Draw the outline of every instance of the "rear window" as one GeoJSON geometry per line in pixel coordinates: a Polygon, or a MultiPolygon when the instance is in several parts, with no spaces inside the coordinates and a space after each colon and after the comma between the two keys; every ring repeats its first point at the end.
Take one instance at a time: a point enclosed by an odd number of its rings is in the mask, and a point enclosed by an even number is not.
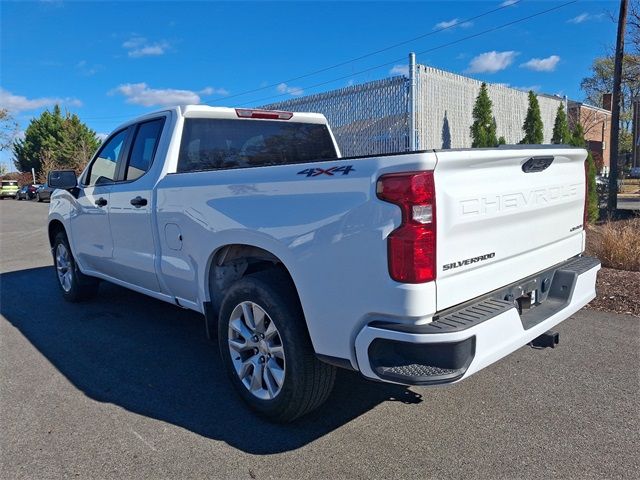
{"type": "Polygon", "coordinates": [[[199,119],[186,119],[181,144],[177,172],[241,168],[301,163],[338,158],[327,125],[290,122],[253,120],[199,119]]]}
{"type": "Polygon", "coordinates": [[[7,187],[11,186],[11,187],[15,186],[19,186],[18,185],[17,181],[2,181],[2,187],[7,187]]]}

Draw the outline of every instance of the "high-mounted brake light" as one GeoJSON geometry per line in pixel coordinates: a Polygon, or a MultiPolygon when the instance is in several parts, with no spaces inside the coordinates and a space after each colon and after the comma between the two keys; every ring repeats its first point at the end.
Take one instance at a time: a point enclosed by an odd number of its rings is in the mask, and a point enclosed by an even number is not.
{"type": "Polygon", "coordinates": [[[235,109],[237,116],[241,118],[273,119],[280,120],[288,120],[292,118],[293,114],[292,112],[276,111],[265,110],[247,109],[235,109]]]}
{"type": "Polygon", "coordinates": [[[402,213],[402,224],[388,236],[388,261],[390,277],[396,281],[406,283],[422,283],[431,281],[436,278],[436,219],[435,188],[433,171],[390,174],[380,177],[377,183],[377,195],[381,199],[399,206],[402,213]]]}

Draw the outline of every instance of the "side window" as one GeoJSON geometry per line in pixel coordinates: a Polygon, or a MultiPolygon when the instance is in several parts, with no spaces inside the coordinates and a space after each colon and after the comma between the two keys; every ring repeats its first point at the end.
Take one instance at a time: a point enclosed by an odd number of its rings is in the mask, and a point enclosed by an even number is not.
{"type": "Polygon", "coordinates": [[[136,136],[132,146],[125,176],[125,180],[131,181],[140,177],[147,172],[153,162],[153,158],[161,135],[164,119],[161,118],[140,124],[137,130],[136,136]]]}
{"type": "Polygon", "coordinates": [[[91,166],[89,172],[87,185],[91,186],[116,180],[116,167],[119,156],[124,147],[127,136],[127,129],[121,131],[109,139],[101,149],[91,166]]]}

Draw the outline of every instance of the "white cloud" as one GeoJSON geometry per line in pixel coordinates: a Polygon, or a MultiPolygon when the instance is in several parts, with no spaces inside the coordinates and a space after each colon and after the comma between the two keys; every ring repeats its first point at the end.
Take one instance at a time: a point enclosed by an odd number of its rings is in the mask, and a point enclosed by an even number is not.
{"type": "Polygon", "coordinates": [[[599,20],[603,18],[604,14],[591,14],[584,12],[568,20],[567,19],[567,23],[579,24],[583,23],[587,21],[595,20],[599,20]]]}
{"type": "Polygon", "coordinates": [[[560,60],[560,57],[557,55],[552,55],[546,58],[533,58],[526,62],[519,66],[532,70],[537,71],[547,72],[554,71],[556,67],[560,60]]]}
{"type": "Polygon", "coordinates": [[[82,60],[76,64],[76,68],[79,72],[81,74],[85,76],[93,76],[98,72],[104,69],[104,65],[97,64],[93,65],[84,60],[82,60]]]}
{"type": "Polygon", "coordinates": [[[434,29],[447,29],[451,27],[456,26],[464,28],[467,28],[473,26],[473,22],[465,22],[459,23],[459,18],[455,18],[448,21],[444,21],[437,23],[434,27],[434,29]]]}
{"type": "Polygon", "coordinates": [[[515,58],[518,54],[518,52],[512,51],[496,52],[498,51],[491,51],[480,54],[472,59],[467,70],[468,73],[494,73],[505,69],[512,64],[515,58]]]}
{"type": "Polygon", "coordinates": [[[207,87],[198,92],[198,93],[205,96],[214,95],[228,95],[229,91],[223,88],[219,88],[207,87]]]}
{"type": "Polygon", "coordinates": [[[588,20],[589,18],[589,14],[585,13],[583,13],[573,18],[568,20],[569,23],[572,23],[577,24],[582,23],[588,20]]]}
{"type": "Polygon", "coordinates": [[[27,111],[34,110],[55,105],[65,105],[74,107],[78,107],[82,106],[82,102],[75,98],[67,97],[63,98],[57,97],[51,97],[29,98],[19,95],[15,95],[8,91],[0,87],[0,106],[14,113],[18,113],[22,111],[27,111]]]}
{"type": "Polygon", "coordinates": [[[496,83],[495,86],[499,86],[528,92],[530,90],[537,92],[541,89],[541,85],[521,86],[512,86],[511,84],[507,83],[496,83]]]}
{"type": "Polygon", "coordinates": [[[301,88],[288,85],[285,83],[281,83],[276,87],[278,92],[285,94],[289,94],[295,96],[299,96],[303,94],[305,91],[301,88]]]}
{"type": "Polygon", "coordinates": [[[520,0],[504,0],[500,5],[500,7],[504,7],[513,5],[519,1],[520,0]]]}
{"type": "Polygon", "coordinates": [[[109,135],[108,133],[104,133],[100,132],[102,133],[96,133],[96,137],[101,141],[99,142],[104,142],[104,141],[109,135]]]}
{"type": "Polygon", "coordinates": [[[398,64],[396,65],[395,65],[390,69],[389,74],[393,76],[400,75],[407,77],[409,76],[409,69],[408,65],[398,64]]]}
{"type": "Polygon", "coordinates": [[[169,47],[169,43],[165,41],[159,42],[149,42],[146,37],[138,36],[133,36],[122,44],[122,47],[126,49],[129,57],[134,58],[138,58],[146,56],[159,56],[164,54],[169,47]]]}
{"type": "Polygon", "coordinates": [[[199,104],[201,100],[200,94],[207,95],[214,92],[212,88],[208,87],[198,92],[189,90],[169,89],[157,89],[151,88],[145,83],[139,83],[131,84],[129,83],[120,85],[108,93],[111,94],[120,94],[126,97],[126,102],[148,107],[153,106],[172,106],[186,104],[199,104]]]}

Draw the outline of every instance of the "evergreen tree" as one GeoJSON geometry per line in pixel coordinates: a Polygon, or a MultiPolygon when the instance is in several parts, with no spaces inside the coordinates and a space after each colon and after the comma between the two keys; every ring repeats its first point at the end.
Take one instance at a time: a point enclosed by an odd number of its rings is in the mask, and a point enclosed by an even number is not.
{"type": "MultiPolygon", "coordinates": [[[[588,192],[587,205],[587,218],[589,223],[595,223],[599,218],[599,203],[596,180],[596,169],[595,162],[591,153],[589,151],[586,161],[587,165],[586,169],[587,177],[587,188],[588,192]]],[[[573,146],[583,148],[587,148],[587,143],[584,137],[584,130],[581,124],[579,122],[574,129],[567,143],[573,146]]]]}
{"type": "Polygon", "coordinates": [[[571,135],[569,128],[566,114],[564,110],[564,104],[560,103],[557,112],[554,124],[553,133],[551,143],[556,144],[569,144],[571,135]]]}
{"type": "Polygon", "coordinates": [[[569,138],[569,144],[573,146],[582,148],[586,148],[587,143],[584,137],[584,130],[583,126],[579,123],[577,123],[574,128],[569,138]]]}
{"type": "Polygon", "coordinates": [[[528,98],[528,108],[525,120],[523,125],[523,129],[525,136],[520,143],[523,144],[543,144],[543,123],[541,117],[539,104],[536,96],[533,91],[529,91],[528,98]]]}
{"type": "Polygon", "coordinates": [[[52,111],[46,110],[39,117],[32,119],[25,132],[24,138],[16,140],[13,144],[14,163],[17,169],[22,172],[29,172],[33,167],[39,174],[45,162],[48,168],[69,168],[80,172],[100,144],[95,132],[87,127],[76,114],[62,113],[60,108],[57,104],[52,111]]]}
{"type": "Polygon", "coordinates": [[[474,121],[470,129],[472,140],[472,148],[495,147],[498,143],[496,136],[496,124],[492,114],[492,103],[488,95],[487,87],[486,83],[482,83],[481,88],[476,100],[473,110],[473,117],[474,121]]]}

